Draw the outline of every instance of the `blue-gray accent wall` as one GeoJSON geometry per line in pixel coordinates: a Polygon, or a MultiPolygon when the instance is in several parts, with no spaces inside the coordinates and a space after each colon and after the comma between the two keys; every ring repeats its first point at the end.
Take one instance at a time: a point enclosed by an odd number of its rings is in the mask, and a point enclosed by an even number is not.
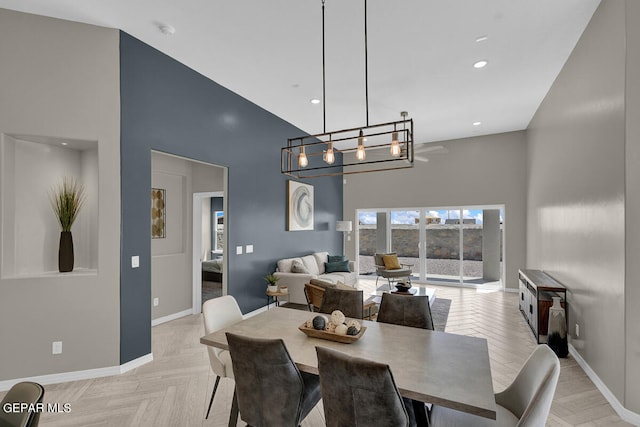
{"type": "Polygon", "coordinates": [[[288,138],[305,134],[301,130],[122,31],[120,38],[121,94],[122,247],[121,252],[121,364],[151,353],[151,288],[150,217],[151,149],[228,167],[228,187],[225,226],[228,232],[227,269],[228,290],[237,300],[243,312],[248,312],[265,305],[265,283],[261,277],[275,270],[275,262],[281,258],[307,254],[317,250],[326,250],[336,254],[342,250],[342,234],[335,232],[335,221],[342,218],[342,181],[340,177],[328,177],[305,181],[314,186],[315,208],[315,231],[286,232],[286,177],[280,173],[280,150],[288,138]],[[254,244],[254,253],[235,256],[235,247],[254,244]],[[140,267],[132,270],[130,260],[133,255],[140,255],[140,267]]]}

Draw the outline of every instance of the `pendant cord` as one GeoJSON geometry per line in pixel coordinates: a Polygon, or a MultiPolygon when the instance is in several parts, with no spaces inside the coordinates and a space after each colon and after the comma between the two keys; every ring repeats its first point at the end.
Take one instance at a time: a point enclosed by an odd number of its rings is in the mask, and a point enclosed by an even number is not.
{"type": "Polygon", "coordinates": [[[326,133],[326,83],[325,78],[326,80],[325,65],[325,0],[322,0],[322,59],[323,81],[322,86],[323,94],[323,98],[322,102],[323,106],[323,133],[326,133]]]}
{"type": "Polygon", "coordinates": [[[365,89],[366,111],[366,120],[367,128],[369,125],[369,111],[368,80],[368,60],[367,37],[367,0],[364,0],[364,30],[365,52],[365,89]]]}

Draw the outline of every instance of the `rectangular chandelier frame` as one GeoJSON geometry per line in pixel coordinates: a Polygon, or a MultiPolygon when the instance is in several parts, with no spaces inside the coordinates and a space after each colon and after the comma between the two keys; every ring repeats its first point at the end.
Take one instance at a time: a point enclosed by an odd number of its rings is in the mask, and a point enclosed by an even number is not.
{"type": "Polygon", "coordinates": [[[335,176],[400,169],[412,168],[414,163],[413,119],[404,119],[397,121],[384,123],[287,139],[286,147],[281,148],[281,173],[296,178],[312,178],[328,176],[335,176]],[[359,161],[357,160],[345,162],[344,154],[352,153],[357,151],[357,146],[339,149],[333,146],[336,157],[336,162],[328,165],[323,159],[330,144],[342,144],[359,141],[359,130],[363,133],[362,137],[368,140],[375,140],[375,142],[365,141],[364,146],[365,152],[369,152],[371,158],[371,150],[382,153],[382,159],[378,155],[375,159],[359,161]],[[397,140],[400,147],[400,155],[396,157],[391,156],[389,152],[392,142],[393,133],[397,133],[397,140]],[[298,162],[298,157],[303,148],[309,163],[307,167],[299,167],[298,162]],[[364,165],[377,165],[372,168],[357,168],[364,165]],[[378,151],[386,148],[387,152],[378,151]],[[341,156],[342,162],[337,161],[341,156]],[[381,139],[387,142],[380,142],[381,139]]]}

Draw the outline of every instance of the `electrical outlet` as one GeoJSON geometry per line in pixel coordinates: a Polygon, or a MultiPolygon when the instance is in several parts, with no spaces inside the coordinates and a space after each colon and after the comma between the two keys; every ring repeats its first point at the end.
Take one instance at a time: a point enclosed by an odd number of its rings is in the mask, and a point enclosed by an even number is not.
{"type": "Polygon", "coordinates": [[[61,354],[62,352],[62,341],[56,341],[52,343],[52,354],[61,354]]]}
{"type": "Polygon", "coordinates": [[[575,329],[576,337],[579,337],[580,335],[579,326],[580,325],[576,323],[575,329]]]}
{"type": "Polygon", "coordinates": [[[138,268],[140,264],[139,263],[139,256],[132,256],[131,259],[131,264],[132,268],[138,268]]]}
{"type": "Polygon", "coordinates": [[[159,298],[155,297],[157,298],[154,298],[153,303],[154,306],[158,306],[159,304],[159,298]]]}

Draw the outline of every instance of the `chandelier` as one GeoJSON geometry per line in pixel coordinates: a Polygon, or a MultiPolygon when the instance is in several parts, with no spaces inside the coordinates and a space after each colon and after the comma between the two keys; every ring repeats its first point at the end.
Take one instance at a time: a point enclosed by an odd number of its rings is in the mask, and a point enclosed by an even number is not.
{"type": "Polygon", "coordinates": [[[322,0],[322,59],[323,82],[323,133],[289,138],[285,147],[281,148],[281,173],[297,178],[309,178],[344,175],[359,173],[401,169],[413,167],[414,156],[413,147],[414,142],[413,119],[407,118],[408,112],[400,112],[402,120],[370,125],[369,121],[368,90],[367,11],[367,0],[364,0],[364,41],[365,63],[365,95],[366,125],[342,130],[326,132],[325,52],[325,2],[322,0]]]}

